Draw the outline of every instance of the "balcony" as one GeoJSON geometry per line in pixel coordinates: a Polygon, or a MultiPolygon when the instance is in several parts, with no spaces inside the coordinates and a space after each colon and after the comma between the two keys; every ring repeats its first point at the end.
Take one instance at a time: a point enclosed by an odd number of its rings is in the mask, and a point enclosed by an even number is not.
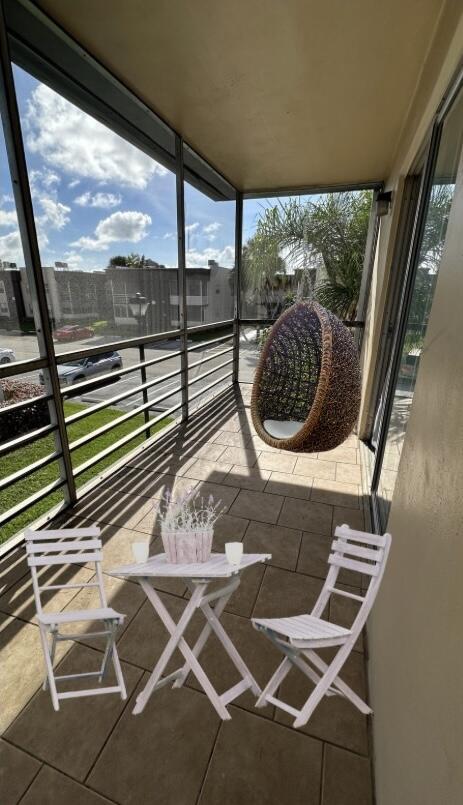
{"type": "MultiPolygon", "coordinates": [[[[461,330],[463,182],[463,6],[446,0],[254,3],[128,2],[97,0],[0,0],[0,678],[0,805],[80,804],[149,805],[459,805],[462,799],[461,634],[461,515],[463,355],[461,330]],[[289,307],[300,301],[316,301],[351,328],[338,367],[352,367],[346,384],[329,383],[325,411],[352,397],[346,390],[360,360],[360,410],[353,432],[333,451],[318,453],[277,450],[260,440],[251,422],[250,403],[256,368],[272,326],[289,307]],[[256,707],[256,688],[267,683],[289,645],[270,641],[251,627],[251,618],[306,614],[322,589],[334,528],[343,523],[368,532],[365,545],[393,547],[375,606],[342,671],[344,691],[335,680],[305,726],[295,730],[292,719],[311,686],[294,667],[263,709],[256,707]],[[129,698],[95,695],[82,683],[86,696],[73,700],[68,676],[80,672],[95,676],[106,654],[101,635],[78,626],[75,644],[60,641],[54,662],[66,695],[57,713],[47,689],[25,535],[27,528],[90,527],[101,529],[107,604],[126,616],[116,636],[129,698]],[[177,671],[181,651],[170,658],[144,711],[134,715],[138,695],[163,656],[168,631],[198,601],[184,577],[131,581],[111,571],[148,546],[156,569],[163,549],[157,505],[168,488],[221,499],[224,510],[216,525],[213,548],[222,553],[228,541],[241,541],[245,553],[272,555],[243,570],[241,584],[224,604],[222,633],[208,607],[219,588],[203,596],[179,646],[197,674],[196,651],[212,686],[177,671]],[[227,633],[236,647],[235,666],[250,666],[240,681],[223,653],[227,633]],[[201,613],[218,628],[203,650],[197,644],[201,613]],[[359,711],[340,694],[367,701],[359,711]]],[[[94,569],[79,557],[38,573],[49,607],[62,613],[97,606],[94,569]]],[[[300,322],[279,359],[301,386],[282,380],[275,409],[294,421],[303,379],[313,384],[313,358],[299,359],[306,331],[300,322]]],[[[324,610],[326,635],[351,623],[367,584],[352,559],[324,610]]],[[[357,555],[376,564],[377,549],[356,546],[357,555]]]]}
{"type": "MultiPolygon", "coordinates": [[[[238,802],[244,778],[249,791],[260,791],[260,801],[284,802],[291,779],[291,802],[330,805],[347,789],[354,805],[372,802],[368,719],[339,697],[324,700],[304,730],[294,731],[287,716],[270,707],[257,711],[248,692],[231,704],[232,721],[222,724],[193,677],[180,692],[167,687],[154,695],[141,716],[131,716],[135,695],[165,643],[166,635],[137,584],[105,576],[110,605],[128,615],[117,645],[130,695],[126,704],[117,697],[101,697],[65,702],[59,715],[52,711],[48,691],[41,691],[43,672],[30,576],[20,547],[3,562],[2,574],[0,658],[4,680],[1,724],[4,760],[11,804],[30,786],[25,801],[39,801],[46,790],[50,802],[65,794],[72,802],[99,801],[97,793],[114,803],[148,802],[153,793],[153,762],[158,770],[155,782],[158,802],[193,803],[238,802]]],[[[280,660],[274,648],[250,627],[250,616],[290,615],[306,610],[316,600],[324,579],[333,526],[346,522],[364,529],[365,517],[357,439],[353,435],[340,449],[319,456],[270,451],[254,432],[249,411],[250,386],[229,390],[195,413],[187,425],[177,425],[145,451],[125,461],[125,465],[55,521],[73,527],[97,522],[103,532],[105,568],[130,561],[132,541],[149,537],[151,554],[162,550],[152,503],[167,488],[192,488],[222,500],[226,508],[214,540],[217,551],[230,539],[243,540],[245,551],[272,553],[268,566],[250,570],[225,609],[224,625],[260,684],[266,681],[280,660]]],[[[79,644],[59,658],[59,673],[74,673],[97,665],[103,647],[85,639],[85,629],[79,644]]],[[[237,681],[215,643],[203,655],[204,668],[220,692],[237,681]]],[[[363,639],[345,667],[345,679],[361,696],[367,697],[363,639]]],[[[186,589],[181,583],[166,581],[157,587],[167,608],[175,618],[186,589]]],[[[307,694],[307,681],[296,673],[289,675],[283,694],[297,707],[307,694]]],[[[88,595],[61,592],[53,597],[53,609],[77,609],[91,605],[88,595]]],[[[352,616],[352,601],[340,598],[328,615],[342,625],[352,616]]],[[[47,584],[92,578],[89,569],[80,566],[75,575],[65,570],[47,578],[47,584]]],[[[359,579],[345,575],[345,590],[359,593],[359,579]]],[[[192,639],[198,634],[198,623],[194,620],[189,631],[192,639]]]]}

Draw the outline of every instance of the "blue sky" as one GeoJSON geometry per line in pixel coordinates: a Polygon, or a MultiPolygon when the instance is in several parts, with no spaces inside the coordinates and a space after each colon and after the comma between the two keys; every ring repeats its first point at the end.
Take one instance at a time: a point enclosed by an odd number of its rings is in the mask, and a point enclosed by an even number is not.
{"type": "MultiPolygon", "coordinates": [[[[16,66],[14,72],[41,255],[42,265],[53,265],[55,261],[65,261],[71,266],[85,270],[104,269],[112,255],[138,252],[168,266],[177,266],[176,202],[174,174],[16,66]]],[[[234,263],[234,203],[213,201],[187,184],[185,193],[186,211],[187,266],[207,265],[207,259],[216,259],[221,265],[232,267],[234,263]]],[[[1,143],[0,259],[23,264],[3,139],[1,143]]]]}
{"type": "MultiPolygon", "coordinates": [[[[105,269],[112,255],[138,252],[166,266],[177,266],[176,199],[174,174],[24,71],[15,66],[14,74],[40,246],[42,265],[50,265],[62,261],[82,270],[105,269]]],[[[187,184],[185,190],[187,266],[205,266],[210,258],[227,267],[234,266],[234,242],[235,202],[215,202],[187,184]]],[[[12,196],[3,137],[0,142],[0,260],[24,264],[12,196]]],[[[245,200],[243,214],[243,236],[245,241],[253,234],[258,217],[267,206],[275,204],[277,199],[245,200]]]]}

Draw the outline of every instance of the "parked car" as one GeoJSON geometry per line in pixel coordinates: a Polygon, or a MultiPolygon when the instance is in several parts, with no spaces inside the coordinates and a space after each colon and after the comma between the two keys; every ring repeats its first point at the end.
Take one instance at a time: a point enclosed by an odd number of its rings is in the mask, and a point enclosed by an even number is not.
{"type": "Polygon", "coordinates": [[[0,347],[0,364],[5,364],[13,362],[16,360],[15,354],[13,350],[9,348],[4,348],[0,347]]]}
{"type": "Polygon", "coordinates": [[[64,325],[54,331],[53,336],[59,342],[67,342],[86,338],[90,338],[94,336],[94,331],[92,327],[77,325],[64,325]]]}
{"type": "MultiPolygon", "coordinates": [[[[57,369],[61,384],[67,385],[79,382],[97,375],[121,369],[123,365],[122,359],[118,351],[109,352],[91,356],[64,364],[58,365],[57,369]]],[[[43,372],[39,372],[39,380],[42,385],[44,384],[43,372]]]]}

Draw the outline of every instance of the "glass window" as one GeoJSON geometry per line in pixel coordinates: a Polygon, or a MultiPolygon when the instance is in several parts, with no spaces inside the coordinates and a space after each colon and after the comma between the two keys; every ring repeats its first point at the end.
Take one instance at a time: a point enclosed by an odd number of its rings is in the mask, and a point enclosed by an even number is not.
{"type": "Polygon", "coordinates": [[[20,361],[39,357],[39,348],[35,331],[29,282],[26,273],[25,264],[19,229],[3,131],[0,126],[0,362],[20,361]]]}
{"type": "Polygon", "coordinates": [[[385,439],[385,446],[378,486],[376,494],[382,529],[386,529],[388,517],[414,394],[419,367],[445,242],[448,221],[454,194],[457,171],[463,140],[463,95],[459,95],[444,123],[430,194],[425,222],[403,340],[400,347],[400,362],[393,395],[391,414],[385,439]]]}
{"type": "Polygon", "coordinates": [[[185,231],[187,316],[189,324],[212,323],[232,319],[234,315],[235,231],[236,202],[232,200],[224,200],[216,201],[185,181],[185,231]]]}
{"type": "Polygon", "coordinates": [[[243,206],[243,258],[241,292],[242,318],[274,319],[298,297],[312,297],[343,319],[355,318],[363,270],[364,256],[372,199],[372,191],[361,191],[316,195],[304,195],[245,200],[243,206]]]}
{"type": "Polygon", "coordinates": [[[252,382],[254,370],[270,325],[259,322],[266,319],[272,321],[298,299],[314,298],[342,319],[355,319],[364,265],[364,256],[372,202],[372,191],[351,192],[277,197],[245,200],[243,206],[243,235],[241,285],[241,319],[257,319],[255,326],[240,328],[240,379],[244,382],[252,382]]]}
{"type": "MultiPolygon", "coordinates": [[[[75,346],[91,346],[97,339],[113,340],[175,329],[179,314],[174,315],[171,288],[178,289],[177,268],[176,178],[174,173],[20,68],[14,67],[14,76],[24,136],[27,162],[50,317],[55,333],[70,324],[88,328],[74,334],[75,346]],[[146,308],[142,317],[134,316],[129,302],[138,292],[146,301],[146,308]]],[[[54,344],[57,352],[69,349],[66,339],[57,337],[54,344]]],[[[26,290],[23,295],[26,310],[30,308],[26,290]]],[[[15,258],[21,273],[22,257],[15,258]]]]}

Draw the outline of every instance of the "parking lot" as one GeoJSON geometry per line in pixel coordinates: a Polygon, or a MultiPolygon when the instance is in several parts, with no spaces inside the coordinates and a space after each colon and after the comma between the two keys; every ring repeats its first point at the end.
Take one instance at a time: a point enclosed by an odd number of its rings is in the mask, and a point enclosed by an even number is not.
{"type": "MultiPolygon", "coordinates": [[[[75,401],[90,404],[109,399],[118,394],[137,388],[142,381],[140,369],[118,377],[116,370],[113,381],[100,382],[95,377],[95,384],[90,390],[86,390],[80,395],[72,396],[75,401]]],[[[0,347],[13,349],[17,361],[32,359],[39,356],[36,336],[0,331],[0,347]]],[[[114,336],[98,336],[84,340],[78,340],[67,343],[55,343],[56,354],[110,343],[114,341],[114,336]]],[[[160,363],[146,368],[146,380],[164,376],[180,368],[180,358],[178,357],[167,358],[160,363]]],[[[177,352],[179,348],[179,341],[159,342],[145,348],[145,360],[161,357],[177,352]]],[[[178,388],[180,380],[179,376],[164,380],[149,390],[149,398],[154,399],[178,388]]],[[[215,366],[219,366],[233,356],[230,354],[219,356],[204,365],[191,368],[189,372],[189,381],[215,366]]],[[[211,347],[199,348],[190,354],[190,364],[202,359],[231,345],[231,341],[211,347]]],[[[140,359],[138,347],[119,350],[124,368],[137,364],[140,359]]],[[[139,391],[117,403],[117,407],[125,411],[130,410],[142,404],[142,395],[139,391]]],[[[173,394],[157,405],[153,406],[155,410],[165,410],[178,402],[178,395],[173,394]]],[[[213,381],[214,375],[199,381],[192,388],[192,394],[213,381]]],[[[21,378],[36,383],[40,382],[38,371],[22,375],[21,378]]],[[[211,340],[211,335],[204,336],[204,341],[211,340]]],[[[229,371],[231,366],[223,368],[222,373],[229,371]]]]}

